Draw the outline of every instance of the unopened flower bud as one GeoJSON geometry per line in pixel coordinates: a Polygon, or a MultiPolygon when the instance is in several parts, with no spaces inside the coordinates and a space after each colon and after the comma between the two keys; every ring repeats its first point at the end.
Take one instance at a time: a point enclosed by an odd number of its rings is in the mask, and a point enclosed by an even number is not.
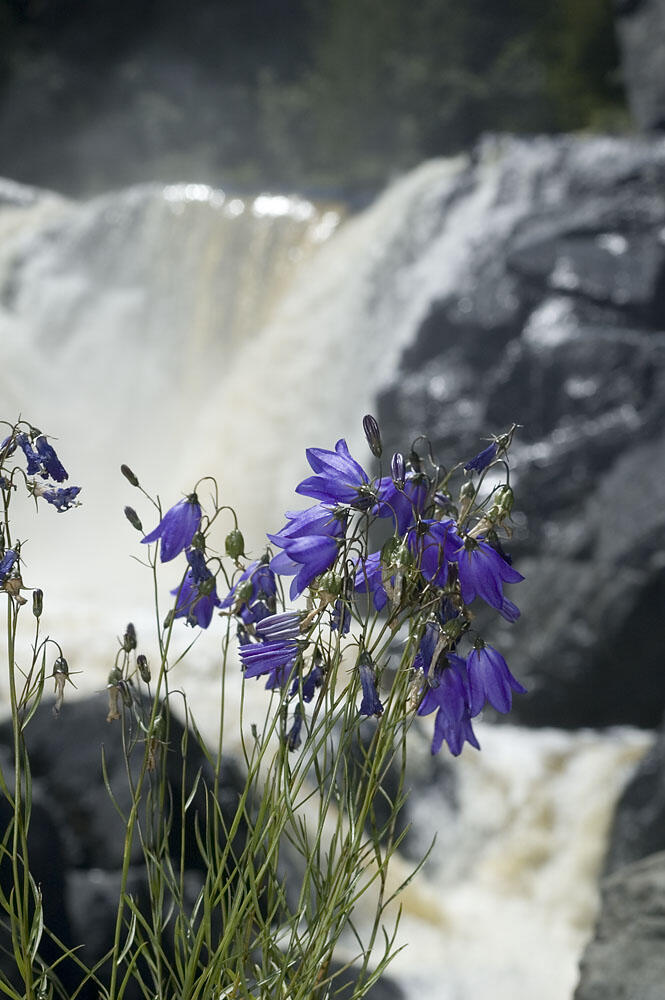
{"type": "Polygon", "coordinates": [[[139,480],[129,466],[123,463],[120,468],[122,473],[132,486],[137,487],[139,486],[139,480]]]}
{"type": "Polygon", "coordinates": [[[244,555],[244,539],[240,530],[234,529],[226,536],[225,543],[225,549],[228,556],[236,561],[240,556],[244,555]]]}
{"type": "Polygon", "coordinates": [[[204,534],[200,531],[196,531],[192,537],[191,546],[195,550],[201,552],[205,552],[205,538],[204,534]]]}
{"type": "Polygon", "coordinates": [[[127,626],[123,638],[122,646],[125,652],[129,652],[136,649],[137,643],[136,631],[134,625],[130,622],[127,626]]]}
{"type": "Polygon", "coordinates": [[[200,596],[209,596],[215,590],[216,584],[216,580],[214,576],[211,576],[201,581],[198,585],[198,592],[200,596]]]}
{"type": "Polygon", "coordinates": [[[69,673],[68,665],[67,661],[63,656],[59,656],[54,662],[53,671],[53,675],[54,677],[59,674],[67,677],[69,673]]]}
{"type": "Polygon", "coordinates": [[[145,654],[139,654],[137,657],[137,667],[142,680],[146,684],[150,683],[151,677],[151,673],[145,654]]]}
{"type": "Polygon", "coordinates": [[[502,514],[509,514],[512,510],[514,502],[514,495],[510,486],[505,485],[498,490],[496,496],[496,501],[502,514]]]}
{"type": "Polygon", "coordinates": [[[141,532],[143,531],[142,524],[136,512],[133,508],[129,506],[125,506],[124,511],[126,517],[132,526],[137,530],[141,532]]]}
{"type": "Polygon", "coordinates": [[[64,699],[64,689],[69,673],[67,661],[64,657],[60,656],[55,661],[52,674],[55,685],[55,702],[53,708],[53,713],[56,717],[59,715],[64,699]]]}
{"type": "Polygon", "coordinates": [[[33,591],[33,613],[35,617],[39,619],[42,613],[43,607],[43,591],[38,588],[33,591]]]}
{"type": "Polygon", "coordinates": [[[393,454],[391,462],[391,472],[393,481],[399,489],[403,489],[405,484],[405,463],[404,456],[398,452],[393,454]]]}
{"type": "Polygon", "coordinates": [[[235,592],[235,596],[237,604],[243,604],[250,600],[254,593],[254,585],[251,580],[244,580],[237,585],[235,592]]]}
{"type": "Polygon", "coordinates": [[[363,428],[367,442],[372,453],[375,457],[380,458],[382,454],[382,445],[378,423],[372,415],[368,414],[363,417],[363,428]]]}
{"type": "Polygon", "coordinates": [[[113,687],[117,686],[122,679],[122,673],[120,669],[115,666],[109,673],[107,680],[107,687],[113,687]]]}
{"type": "Polygon", "coordinates": [[[318,590],[320,594],[333,598],[339,594],[341,589],[341,582],[338,576],[333,572],[329,570],[321,575],[318,582],[318,590]]]}
{"type": "Polygon", "coordinates": [[[157,715],[154,721],[152,732],[153,738],[158,740],[163,741],[167,734],[167,726],[165,718],[161,715],[157,715]]]}

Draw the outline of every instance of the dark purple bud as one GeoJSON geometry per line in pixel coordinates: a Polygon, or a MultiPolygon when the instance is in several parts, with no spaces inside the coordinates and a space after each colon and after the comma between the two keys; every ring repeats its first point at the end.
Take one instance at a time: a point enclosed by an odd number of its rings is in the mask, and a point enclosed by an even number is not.
{"type": "Polygon", "coordinates": [[[363,428],[370,450],[375,457],[380,458],[382,454],[382,446],[379,427],[377,421],[373,416],[368,414],[363,417],[363,428]]]}
{"type": "Polygon", "coordinates": [[[403,489],[405,484],[405,463],[404,456],[398,452],[393,454],[391,462],[391,473],[393,481],[399,489],[403,489]]]}
{"type": "Polygon", "coordinates": [[[137,487],[139,486],[139,480],[135,474],[128,465],[122,464],[120,468],[121,472],[125,478],[129,481],[132,486],[137,487]]]}
{"type": "Polygon", "coordinates": [[[234,529],[226,536],[225,543],[225,549],[228,556],[236,561],[240,556],[244,555],[244,539],[242,534],[239,529],[234,529]]]}
{"type": "Polygon", "coordinates": [[[143,531],[142,524],[136,512],[133,508],[129,506],[125,506],[124,511],[126,517],[130,523],[136,530],[141,532],[143,531]]]}
{"type": "Polygon", "coordinates": [[[384,710],[377,693],[375,679],[374,666],[370,656],[364,651],[360,656],[358,666],[363,697],[360,705],[359,714],[366,716],[381,716],[384,710]]]}
{"type": "Polygon", "coordinates": [[[126,653],[136,649],[137,643],[136,631],[133,623],[128,623],[125,633],[124,632],[122,647],[126,653]]]}
{"type": "Polygon", "coordinates": [[[39,619],[42,613],[43,607],[43,591],[38,588],[33,591],[33,613],[35,617],[39,619]]]}
{"type": "Polygon", "coordinates": [[[295,751],[301,744],[300,732],[302,725],[302,715],[299,704],[295,708],[292,726],[286,737],[286,744],[289,751],[295,751]]]}
{"type": "Polygon", "coordinates": [[[465,471],[473,471],[480,472],[487,468],[497,455],[498,445],[497,441],[493,441],[492,443],[468,462],[464,467],[465,471]]]}
{"type": "Polygon", "coordinates": [[[137,666],[142,680],[147,684],[151,681],[151,673],[145,654],[139,654],[137,657],[137,666]]]}

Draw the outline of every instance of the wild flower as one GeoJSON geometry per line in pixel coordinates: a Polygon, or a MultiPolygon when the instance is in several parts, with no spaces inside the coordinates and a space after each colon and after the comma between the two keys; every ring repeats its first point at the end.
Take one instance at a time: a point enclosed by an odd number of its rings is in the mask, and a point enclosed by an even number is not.
{"type": "Polygon", "coordinates": [[[283,686],[288,679],[300,649],[299,644],[292,640],[276,640],[271,642],[259,643],[247,643],[240,646],[240,655],[244,668],[244,675],[247,679],[268,674],[268,679],[265,686],[269,689],[283,686]]]}
{"type": "Polygon", "coordinates": [[[350,454],[345,439],[339,439],[333,451],[317,448],[306,449],[306,455],[310,466],[316,474],[302,481],[296,488],[296,493],[314,498],[329,504],[346,504],[357,509],[367,509],[371,504],[373,497],[367,474],[362,467],[350,454]]]}
{"type": "Polygon", "coordinates": [[[170,561],[191,545],[194,535],[199,528],[201,520],[201,508],[195,492],[177,503],[166,512],[155,529],[142,539],[142,544],[148,544],[160,540],[160,557],[162,562],[170,561]]]}
{"type": "Polygon", "coordinates": [[[375,672],[374,664],[369,656],[365,653],[361,653],[357,665],[359,674],[362,693],[362,698],[359,710],[360,716],[375,716],[379,717],[383,714],[384,708],[379,698],[376,687],[375,672]]]}
{"type": "Polygon", "coordinates": [[[69,487],[63,488],[43,487],[36,485],[34,488],[34,494],[41,497],[48,503],[54,506],[58,512],[63,512],[78,504],[76,498],[80,492],[81,487],[69,487]]]}
{"type": "Polygon", "coordinates": [[[487,700],[499,713],[508,713],[512,706],[512,691],[525,694],[526,690],[511,673],[503,656],[492,647],[480,641],[469,655],[466,662],[471,716],[478,716],[487,700]]]}
{"type": "Polygon", "coordinates": [[[175,588],[170,592],[177,595],[177,600],[174,612],[173,618],[185,617],[188,624],[192,626],[197,625],[202,628],[207,629],[210,625],[215,607],[220,607],[221,603],[216,590],[216,584],[214,575],[207,566],[202,552],[191,548],[186,554],[189,565],[189,569],[180,587],[175,588]]]}
{"type": "Polygon", "coordinates": [[[510,566],[494,549],[480,538],[476,539],[468,535],[462,537],[452,531],[447,541],[446,549],[449,561],[457,563],[462,599],[465,604],[470,604],[478,595],[489,605],[497,609],[511,621],[514,605],[503,606],[505,600],[502,590],[502,582],[515,583],[525,578],[510,566]]]}
{"type": "Polygon", "coordinates": [[[496,457],[498,449],[498,441],[494,441],[463,466],[465,471],[474,471],[479,472],[487,468],[496,457]]]}
{"type": "Polygon", "coordinates": [[[265,559],[253,561],[247,566],[220,605],[221,609],[233,609],[234,613],[239,614],[245,625],[253,624],[275,612],[276,583],[274,572],[265,559]]]}

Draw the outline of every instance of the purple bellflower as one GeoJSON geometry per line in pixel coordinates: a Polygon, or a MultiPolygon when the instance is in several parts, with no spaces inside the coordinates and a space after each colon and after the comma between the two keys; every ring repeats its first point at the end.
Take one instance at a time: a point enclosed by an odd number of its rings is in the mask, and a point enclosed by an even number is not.
{"type": "Polygon", "coordinates": [[[444,741],[448,744],[451,753],[455,756],[459,755],[465,742],[469,742],[476,750],[480,748],[471,724],[466,670],[464,661],[453,653],[447,653],[445,659],[447,666],[441,668],[437,666],[428,678],[424,696],[418,709],[418,715],[427,715],[436,710],[437,712],[431,749],[432,754],[438,753],[444,741]]]}
{"type": "MultiPolygon", "coordinates": [[[[388,600],[388,596],[383,583],[383,567],[381,561],[381,552],[377,551],[360,560],[356,572],[354,583],[355,590],[360,593],[371,593],[375,609],[379,612],[384,608],[388,600]]],[[[392,582],[394,583],[394,576],[392,582]]]]}
{"type": "Polygon", "coordinates": [[[332,612],[330,624],[331,630],[335,631],[339,630],[341,636],[347,635],[350,629],[351,619],[350,609],[347,603],[340,599],[336,599],[332,612]]]}
{"type": "Polygon", "coordinates": [[[191,544],[194,535],[199,528],[201,519],[201,509],[197,497],[195,492],[177,503],[167,511],[156,528],[142,539],[142,543],[148,544],[161,539],[160,556],[162,562],[170,561],[191,544]]]}
{"type": "Polygon", "coordinates": [[[508,713],[512,706],[512,691],[524,694],[526,690],[511,673],[503,656],[491,646],[483,645],[470,653],[466,661],[470,700],[470,713],[473,718],[480,713],[486,701],[501,713],[508,713]]]}
{"type": "Polygon", "coordinates": [[[34,475],[41,474],[42,470],[42,462],[40,456],[34,448],[27,435],[22,432],[16,435],[16,442],[23,452],[27,462],[27,471],[28,475],[34,475]]]}
{"type": "Polygon", "coordinates": [[[206,565],[203,553],[197,550],[189,550],[186,556],[190,567],[181,586],[171,591],[172,595],[178,594],[178,598],[174,618],[186,617],[188,625],[206,628],[210,625],[214,609],[220,606],[220,601],[216,591],[215,577],[206,565]]]}
{"type": "Polygon", "coordinates": [[[480,472],[487,468],[496,457],[498,449],[498,442],[494,441],[468,462],[464,466],[465,471],[473,471],[480,472]]]}
{"type": "Polygon", "coordinates": [[[479,595],[487,604],[495,608],[509,621],[514,621],[517,616],[515,605],[504,597],[502,590],[502,582],[515,583],[525,578],[510,566],[492,547],[482,540],[469,538],[463,539],[452,532],[446,549],[449,560],[457,563],[462,599],[468,605],[479,595]]]}
{"type": "Polygon", "coordinates": [[[271,560],[271,570],[280,575],[294,576],[289,592],[292,601],[308,587],[314,579],[326,570],[335,562],[346,526],[346,518],[337,518],[330,506],[320,504],[304,511],[287,513],[288,523],[279,533],[267,535],[269,539],[284,550],[271,560]]]}
{"type": "Polygon", "coordinates": [[[341,439],[336,443],[334,451],[316,448],[307,449],[306,454],[309,463],[316,475],[302,481],[296,488],[297,493],[331,504],[347,504],[358,509],[367,509],[372,501],[372,495],[367,474],[362,467],[350,454],[345,440],[341,439]]]}
{"type": "Polygon", "coordinates": [[[220,605],[223,609],[237,606],[234,613],[238,613],[246,625],[258,622],[274,613],[275,607],[276,586],[275,575],[268,563],[262,560],[255,560],[248,565],[220,605]]]}
{"type": "Polygon", "coordinates": [[[373,664],[368,654],[362,652],[358,662],[358,667],[362,692],[362,698],[359,710],[359,714],[365,716],[381,716],[384,709],[377,692],[373,664]]]}
{"type": "Polygon", "coordinates": [[[40,488],[35,488],[35,493],[43,498],[50,504],[54,506],[58,512],[66,511],[77,504],[76,498],[80,491],[81,487],[69,487],[63,488],[44,487],[40,488]]]}
{"type": "Polygon", "coordinates": [[[277,640],[272,642],[260,643],[247,643],[240,646],[240,655],[244,669],[244,677],[250,678],[268,674],[268,678],[265,687],[269,689],[282,686],[288,680],[300,648],[297,642],[292,640],[277,640]]]}
{"type": "Polygon", "coordinates": [[[54,449],[48,442],[44,435],[39,435],[35,441],[35,448],[39,458],[43,471],[40,473],[43,478],[51,478],[57,482],[62,482],[68,478],[68,474],[62,465],[54,449]]]}
{"type": "Polygon", "coordinates": [[[407,540],[409,548],[416,558],[421,572],[426,579],[440,587],[445,586],[448,574],[448,560],[446,555],[449,533],[452,529],[453,522],[449,519],[444,521],[428,520],[420,521],[418,527],[410,529],[407,535],[407,540]]]}
{"type": "MultiPolygon", "coordinates": [[[[323,671],[320,664],[316,660],[307,675],[302,682],[302,695],[303,701],[307,703],[311,702],[314,696],[316,689],[320,687],[323,681],[323,671]]],[[[289,693],[291,697],[297,694],[300,686],[300,681],[297,676],[294,680],[289,693]]]]}
{"type": "Polygon", "coordinates": [[[393,477],[385,477],[377,481],[377,489],[379,501],[374,513],[379,517],[392,517],[398,535],[404,535],[414,522],[416,516],[422,512],[428,492],[428,486],[423,476],[411,472],[404,482],[403,489],[399,488],[393,477]]]}
{"type": "Polygon", "coordinates": [[[10,548],[5,551],[0,561],[0,585],[4,583],[16,561],[18,557],[16,551],[10,548]]]}
{"type": "Polygon", "coordinates": [[[300,733],[302,726],[303,718],[300,705],[296,705],[293,718],[292,727],[286,735],[286,745],[290,751],[295,751],[301,744],[301,738],[300,733]]]}
{"type": "Polygon", "coordinates": [[[302,619],[300,612],[287,612],[268,616],[262,619],[256,626],[256,633],[262,641],[289,640],[295,639],[299,636],[302,619]]]}

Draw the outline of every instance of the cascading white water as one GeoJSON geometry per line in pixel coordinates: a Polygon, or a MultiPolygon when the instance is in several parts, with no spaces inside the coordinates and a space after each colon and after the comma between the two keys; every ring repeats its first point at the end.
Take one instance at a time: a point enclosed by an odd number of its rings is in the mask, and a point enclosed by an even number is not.
{"type": "MultiPolygon", "coordinates": [[[[45,587],[48,629],[62,641],[83,690],[103,687],[116,636],[130,618],[148,635],[150,591],[145,573],[129,557],[141,548],[122,515],[123,504],[134,503],[149,528],[149,508],[117,472],[123,460],[170,506],[201,476],[213,472],[221,483],[223,500],[237,508],[249,544],[258,550],[265,531],[280,527],[284,510],[297,505],[292,488],[306,470],[303,453],[307,445],[329,447],[342,435],[362,457],[361,422],[432,303],[463,283],[470,254],[482,252],[487,230],[501,231],[527,211],[538,173],[550,151],[527,145],[509,193],[491,156],[470,175],[464,160],[428,163],[395,184],[365,213],[340,225],[338,210],[289,197],[230,198],[202,185],[138,188],[78,204],[6,184],[0,190],[0,417],[20,413],[59,438],[59,453],[82,492],[84,507],[61,516],[47,508],[35,519],[26,504],[21,525],[28,583],[45,587]]],[[[611,809],[629,768],[645,749],[646,737],[626,731],[601,734],[538,732],[480,726],[483,754],[467,749],[457,764],[461,810],[454,814],[434,788],[414,807],[423,840],[438,828],[439,840],[431,863],[406,891],[402,939],[410,944],[393,968],[410,995],[425,1000],[570,1000],[579,950],[589,932],[596,902],[595,881],[611,809]]],[[[182,681],[204,730],[215,726],[216,641],[211,628],[182,681]]],[[[265,693],[257,684],[252,693],[259,712],[265,693]]]]}

